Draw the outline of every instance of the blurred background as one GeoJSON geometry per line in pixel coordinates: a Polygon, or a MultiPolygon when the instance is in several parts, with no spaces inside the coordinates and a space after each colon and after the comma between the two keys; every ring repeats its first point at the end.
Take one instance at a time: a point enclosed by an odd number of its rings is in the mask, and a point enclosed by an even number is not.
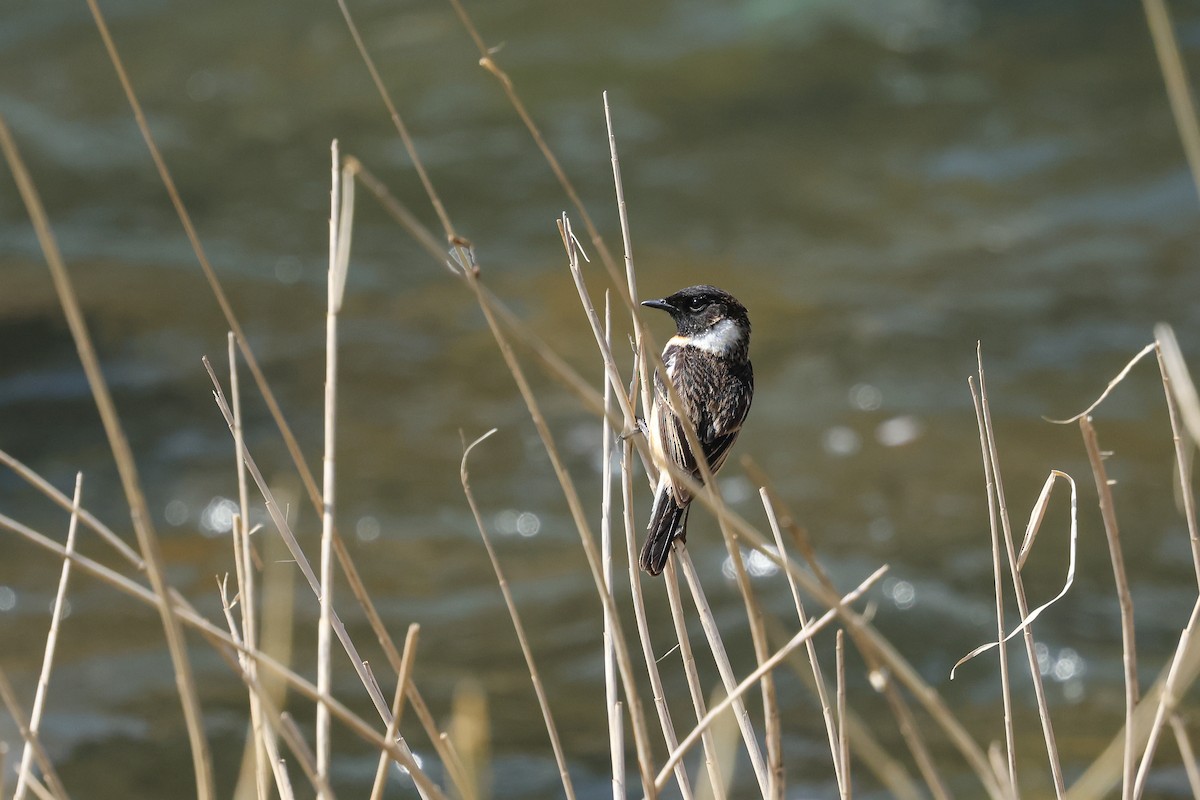
{"type": "MultiPolygon", "coordinates": [[[[733,291],[752,312],[757,390],[753,412],[722,479],[724,492],[751,521],[766,523],[736,456],[750,455],[769,471],[845,590],[886,561],[892,572],[874,593],[878,623],[984,744],[1004,737],[995,660],[979,659],[948,681],[950,665],[995,632],[986,498],[968,379],[981,341],[1010,508],[1020,530],[1050,468],[1066,469],[1080,486],[1080,562],[1074,590],[1035,627],[1068,780],[1089,764],[1123,721],[1118,611],[1092,481],[1077,427],[1045,423],[1084,409],[1163,320],[1175,326],[1186,355],[1200,348],[1197,202],[1139,3],[928,0],[564,3],[506,0],[468,6],[615,252],[620,243],[600,94],[608,90],[619,142],[641,294],[653,298],[701,281],[733,291]]],[[[360,190],[341,338],[338,522],[395,637],[414,621],[424,625],[415,677],[441,720],[461,679],[480,680],[490,703],[495,798],[555,798],[561,790],[518,646],[458,483],[461,438],[500,428],[473,456],[472,481],[524,615],[582,797],[608,793],[598,606],[573,526],[533,427],[473,300],[360,190]]],[[[335,137],[435,229],[437,223],[334,3],[111,1],[103,6],[150,123],[245,330],[315,471],[321,458],[329,143],[335,137]]],[[[215,577],[231,570],[229,527],[236,494],[233,448],[199,359],[224,362],[226,328],[158,179],[84,4],[9,0],[0,17],[0,108],[22,147],[75,280],[163,538],[170,579],[214,619],[220,616],[215,577]]],[[[436,0],[349,3],[458,230],[475,243],[487,283],[599,387],[601,372],[553,223],[568,201],[449,6],[436,0]]],[[[157,614],[80,575],[73,585],[43,734],[68,785],[88,785],[91,798],[187,796],[193,785],[184,731],[157,614]]],[[[122,493],[90,394],[24,209],[7,174],[0,183],[0,445],[67,492],[82,469],[85,505],[133,542],[122,493]]],[[[1196,594],[1186,530],[1175,500],[1172,445],[1158,372],[1145,361],[1098,412],[1134,593],[1142,675],[1147,684],[1169,658],[1196,594]]],[[[0,662],[31,698],[59,564],[8,534],[0,537],[0,662]]],[[[780,673],[788,779],[798,796],[829,796],[835,788],[819,709],[792,674],[780,673]]],[[[221,792],[233,786],[246,721],[244,689],[202,642],[192,641],[221,792]]],[[[743,614],[711,516],[693,514],[690,541],[740,673],[754,665],[743,614]]],[[[549,379],[532,370],[589,509],[598,509],[601,428],[549,379]]],[[[290,515],[315,560],[319,528],[259,397],[245,388],[248,448],[291,504],[290,515]]],[[[1066,494],[1056,500],[1025,576],[1035,605],[1057,593],[1067,569],[1066,494]]],[[[1012,650],[1022,775],[1036,793],[1051,787],[1023,653],[1012,650]]],[[[9,473],[0,474],[0,512],[62,539],[67,517],[9,473]]],[[[850,661],[850,706],[880,722],[876,733],[901,761],[908,754],[855,654],[850,661]]],[[[366,790],[376,758],[339,730],[335,781],[366,790]]],[[[298,591],[295,664],[312,665],[317,603],[298,591]]],[[[1164,745],[1152,796],[1187,796],[1174,745],[1164,745]]],[[[951,788],[970,797],[978,786],[946,742],[931,738],[951,788]]],[[[1198,66],[1200,10],[1175,4],[1183,58],[1198,66]]],[[[767,608],[792,625],[786,582],[765,568],[757,583],[767,608]]],[[[648,584],[660,651],[674,642],[661,586],[648,584]]],[[[335,654],[335,692],[367,712],[359,681],[335,654]]],[[[664,660],[668,692],[685,719],[686,690],[676,659],[664,660]]],[[[380,658],[346,594],[348,624],[369,658],[380,658]]],[[[671,332],[666,318],[649,317],[660,343],[671,332]]],[[[106,552],[90,533],[81,535],[84,553],[106,552]]],[[[858,768],[861,797],[881,790],[858,768]]],[[[832,664],[832,632],[817,643],[832,664]]],[[[0,738],[19,739],[5,717],[0,738]]]]}

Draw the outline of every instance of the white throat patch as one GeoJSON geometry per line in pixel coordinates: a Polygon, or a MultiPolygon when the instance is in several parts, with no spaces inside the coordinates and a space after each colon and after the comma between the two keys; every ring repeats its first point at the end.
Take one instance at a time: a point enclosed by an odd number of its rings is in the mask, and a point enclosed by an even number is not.
{"type": "Polygon", "coordinates": [[[725,355],[742,343],[742,332],[737,324],[733,320],[725,319],[706,332],[690,337],[687,342],[690,345],[711,353],[719,355],[725,355]]]}

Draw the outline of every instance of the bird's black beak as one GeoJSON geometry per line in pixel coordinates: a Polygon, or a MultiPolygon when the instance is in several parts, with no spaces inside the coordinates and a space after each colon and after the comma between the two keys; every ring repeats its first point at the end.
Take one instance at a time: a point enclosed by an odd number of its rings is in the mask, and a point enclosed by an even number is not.
{"type": "Polygon", "coordinates": [[[670,313],[675,311],[675,308],[664,300],[648,300],[646,301],[642,301],[641,305],[648,307],[666,311],[670,313]]]}

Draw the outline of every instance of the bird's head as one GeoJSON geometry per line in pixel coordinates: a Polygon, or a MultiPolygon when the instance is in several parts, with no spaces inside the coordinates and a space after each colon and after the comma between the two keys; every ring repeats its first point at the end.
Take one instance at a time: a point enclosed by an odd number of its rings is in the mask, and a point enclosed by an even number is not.
{"type": "Polygon", "coordinates": [[[732,333],[736,331],[737,338],[749,337],[750,325],[746,308],[735,298],[726,292],[710,285],[698,285],[686,288],[662,299],[643,301],[641,305],[667,311],[676,323],[678,335],[685,337],[694,337],[713,332],[719,327],[732,333]],[[721,325],[727,322],[732,324],[721,325]]]}

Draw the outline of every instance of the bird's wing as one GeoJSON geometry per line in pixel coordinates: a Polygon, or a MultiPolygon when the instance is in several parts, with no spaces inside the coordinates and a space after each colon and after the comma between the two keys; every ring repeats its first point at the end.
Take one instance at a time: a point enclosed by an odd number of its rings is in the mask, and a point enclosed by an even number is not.
{"type": "MultiPolygon", "coordinates": [[[[747,364],[745,375],[734,376],[736,380],[687,362],[698,357],[704,358],[693,349],[673,345],[664,350],[663,359],[681,404],[680,412],[691,420],[711,471],[719,470],[739,432],[750,407],[753,379],[747,364]]],[[[669,394],[661,376],[655,373],[656,404],[666,412],[657,414],[657,434],[664,457],[699,479],[700,473],[679,416],[666,410],[671,408],[669,394]]],[[[681,506],[691,499],[690,491],[672,480],[672,494],[681,506]]]]}

